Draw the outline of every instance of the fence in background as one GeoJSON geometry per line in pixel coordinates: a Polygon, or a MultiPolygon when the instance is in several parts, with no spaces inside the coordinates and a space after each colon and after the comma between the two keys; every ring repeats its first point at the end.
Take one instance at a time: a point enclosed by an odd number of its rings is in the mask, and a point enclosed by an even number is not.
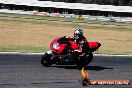
{"type": "MultiPolygon", "coordinates": [[[[50,17],[58,17],[69,18],[73,18],[77,19],[78,17],[78,15],[72,14],[66,14],[54,13],[42,12],[34,11],[30,11],[16,10],[1,9],[0,8],[0,13],[5,13],[20,14],[35,15],[43,16],[50,17]]],[[[132,22],[132,17],[112,17],[98,16],[83,15],[81,16],[85,19],[83,20],[93,20],[104,21],[119,22],[132,22]]]]}

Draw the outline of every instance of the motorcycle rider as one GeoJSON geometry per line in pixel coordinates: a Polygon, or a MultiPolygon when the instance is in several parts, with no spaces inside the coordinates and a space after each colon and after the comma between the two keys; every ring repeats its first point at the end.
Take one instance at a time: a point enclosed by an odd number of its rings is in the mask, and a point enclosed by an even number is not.
{"type": "MultiPolygon", "coordinates": [[[[69,45],[69,41],[68,43],[69,40],[74,40],[76,44],[78,44],[84,49],[82,50],[86,50],[83,52],[88,53],[90,51],[90,47],[89,47],[87,39],[83,36],[83,29],[79,28],[77,28],[76,30],[75,28],[74,35],[73,37],[69,37],[65,36],[62,37],[58,40],[59,44],[65,44],[69,45]]],[[[68,50],[63,50],[65,51],[62,53],[67,53],[66,51],[68,50]]],[[[68,52],[72,52],[74,51],[70,51],[70,49],[68,52]]]]}
{"type": "Polygon", "coordinates": [[[89,47],[87,39],[84,37],[83,33],[83,29],[79,28],[77,28],[74,32],[74,36],[73,37],[75,41],[75,43],[81,45],[81,47],[84,49],[82,50],[86,50],[83,52],[88,53],[90,51],[90,47],[89,47]]]}
{"type": "MultiPolygon", "coordinates": [[[[83,29],[79,28],[77,28],[74,32],[74,36],[73,37],[75,41],[75,43],[80,45],[82,49],[85,54],[84,57],[85,59],[82,60],[84,61],[83,64],[86,63],[84,64],[89,64],[92,60],[94,58],[89,58],[93,56],[92,55],[90,51],[90,47],[87,40],[84,36],[83,33],[83,29]]],[[[76,56],[75,55],[75,57],[76,57],[76,56]]],[[[80,62],[79,63],[80,65],[80,62]]]]}
{"type": "MultiPolygon", "coordinates": [[[[92,55],[90,51],[90,48],[87,40],[83,35],[83,30],[81,28],[77,28],[74,32],[74,33],[73,37],[69,37],[65,36],[58,38],[55,40],[57,43],[57,45],[55,43],[55,47],[56,49],[57,47],[57,51],[55,48],[54,53],[55,51],[59,56],[60,54],[60,58],[58,59],[55,58],[59,58],[55,55],[52,59],[53,64],[54,62],[57,63],[55,62],[65,61],[65,58],[69,57],[74,58],[78,58],[78,60],[75,60],[75,64],[76,62],[77,66],[82,67],[79,65],[84,65],[84,66],[92,61],[92,59],[93,59],[91,55],[92,55]],[[66,46],[62,48],[58,48],[57,46],[61,45],[63,46],[63,44],[65,45],[66,43],[66,46]],[[76,49],[72,49],[71,46],[75,48],[76,49]]],[[[51,46],[54,46],[53,43],[54,45],[54,41],[52,44],[51,42],[51,46]]]]}

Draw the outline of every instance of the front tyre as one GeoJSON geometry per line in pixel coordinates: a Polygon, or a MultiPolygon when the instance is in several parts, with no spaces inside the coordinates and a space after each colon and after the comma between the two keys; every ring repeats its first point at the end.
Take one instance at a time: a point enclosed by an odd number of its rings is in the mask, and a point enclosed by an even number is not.
{"type": "Polygon", "coordinates": [[[51,59],[52,55],[47,53],[45,53],[41,58],[41,64],[44,66],[48,67],[52,65],[51,59]]]}

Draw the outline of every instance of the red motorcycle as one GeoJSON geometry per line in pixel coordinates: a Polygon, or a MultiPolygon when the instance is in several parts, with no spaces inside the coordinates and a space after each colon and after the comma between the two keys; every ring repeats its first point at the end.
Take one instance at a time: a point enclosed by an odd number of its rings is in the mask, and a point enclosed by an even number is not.
{"type": "Polygon", "coordinates": [[[100,43],[96,42],[88,42],[88,46],[90,47],[89,52],[84,52],[85,50],[85,48],[82,48],[81,44],[76,44],[74,40],[73,39],[69,40],[62,41],[65,43],[60,43],[59,40],[59,38],[57,38],[53,40],[50,45],[50,50],[45,53],[41,58],[41,64],[44,66],[48,67],[52,65],[52,64],[63,65],[76,65],[78,69],[83,69],[81,68],[87,65],[92,61],[93,57],[93,52],[97,50],[101,45],[100,43]]]}

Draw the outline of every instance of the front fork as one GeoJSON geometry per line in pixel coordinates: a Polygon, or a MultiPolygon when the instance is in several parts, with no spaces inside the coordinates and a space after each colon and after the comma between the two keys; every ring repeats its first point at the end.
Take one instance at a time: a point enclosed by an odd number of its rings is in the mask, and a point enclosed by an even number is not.
{"type": "Polygon", "coordinates": [[[50,50],[45,53],[49,54],[53,56],[50,58],[52,63],[55,63],[56,59],[57,56],[50,50]]]}

